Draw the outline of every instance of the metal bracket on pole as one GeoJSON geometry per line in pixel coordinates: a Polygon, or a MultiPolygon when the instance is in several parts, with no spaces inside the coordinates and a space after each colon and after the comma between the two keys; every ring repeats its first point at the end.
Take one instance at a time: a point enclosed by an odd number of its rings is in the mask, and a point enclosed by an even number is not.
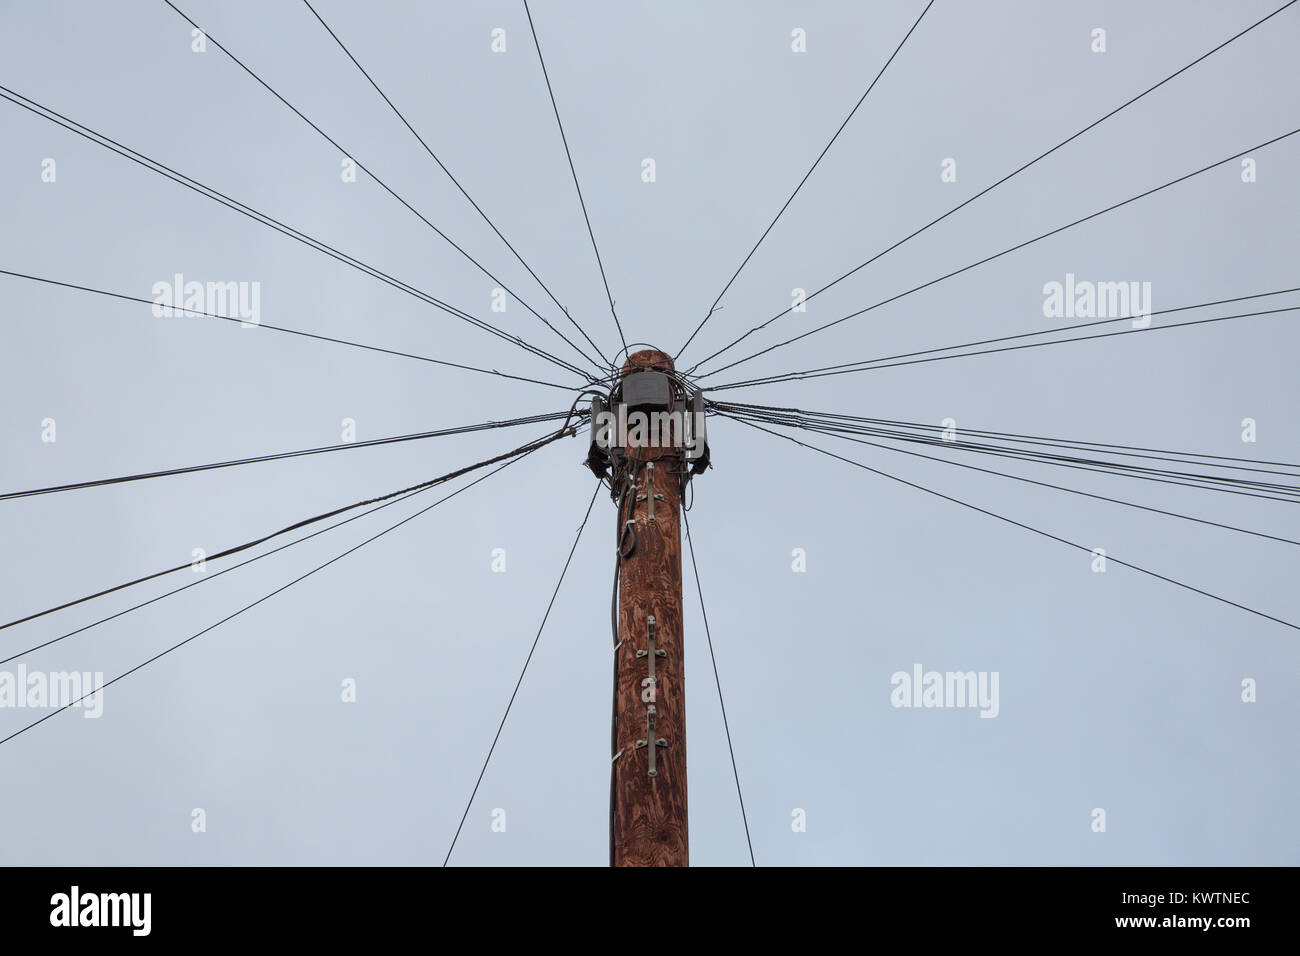
{"type": "Polygon", "coordinates": [[[650,681],[655,681],[655,658],[667,658],[667,651],[656,648],[656,619],[654,615],[649,615],[647,622],[647,649],[636,650],[636,659],[649,657],[648,671],[650,681]]]}
{"type": "Polygon", "coordinates": [[[668,747],[666,738],[655,738],[655,717],[657,710],[655,703],[657,696],[656,659],[668,657],[665,650],[656,648],[655,636],[656,632],[656,617],[650,614],[647,620],[647,649],[636,651],[636,657],[648,659],[648,676],[642,682],[643,691],[642,698],[647,704],[646,725],[646,738],[635,741],[635,749],[639,750],[648,747],[648,741],[654,740],[655,747],[649,747],[647,775],[651,777],[657,776],[656,755],[658,747],[668,747]]]}
{"type": "Polygon", "coordinates": [[[634,501],[647,501],[647,519],[652,522],[656,522],[654,504],[655,500],[665,501],[663,493],[653,493],[654,483],[654,462],[652,461],[646,464],[647,474],[645,480],[646,493],[636,497],[634,501]]]}
{"type": "Polygon", "coordinates": [[[667,747],[668,743],[665,738],[653,738],[655,728],[654,717],[655,709],[652,704],[647,711],[647,738],[637,741],[635,746],[637,750],[647,747],[647,739],[652,739],[655,739],[655,747],[649,750],[647,775],[651,777],[657,776],[656,759],[656,752],[659,747],[667,747]]]}

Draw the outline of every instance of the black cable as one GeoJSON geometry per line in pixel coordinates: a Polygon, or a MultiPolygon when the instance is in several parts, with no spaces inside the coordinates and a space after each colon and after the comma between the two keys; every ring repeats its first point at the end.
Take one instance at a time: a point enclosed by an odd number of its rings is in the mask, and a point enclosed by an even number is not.
{"type": "MultiPolygon", "coordinates": [[[[1172,483],[1201,482],[1190,486],[1219,490],[1240,489],[1259,497],[1292,502],[1300,495],[1300,487],[1284,483],[1262,482],[1235,477],[1164,469],[1099,459],[1081,458],[1016,447],[1003,447],[967,441],[953,441],[886,429],[821,422],[777,415],[747,414],[750,419],[801,428],[813,428],[826,432],[866,435],[943,448],[1076,468],[1151,480],[1181,479],[1172,483]],[[1276,492],[1284,496],[1278,499],[1259,492],[1276,492]]],[[[1195,462],[1191,464],[1205,466],[1209,463],[1195,462]]]]}
{"type": "MultiPolygon", "coordinates": [[[[448,361],[411,353],[346,340],[279,326],[259,321],[257,327],[307,338],[420,361],[544,386],[571,392],[572,387],[556,383],[448,361]]],[[[4,269],[0,269],[0,274],[12,277],[60,287],[153,306],[155,302],[149,299],[4,269]]],[[[242,323],[242,318],[189,309],[177,309],[189,316],[198,316],[242,323]]]]}
{"type": "MultiPolygon", "coordinates": [[[[612,663],[613,672],[611,686],[611,751],[609,798],[609,866],[615,866],[614,824],[617,795],[615,761],[621,757],[621,751],[617,751],[618,735],[618,661],[617,652],[619,644],[618,611],[618,599],[621,580],[621,564],[625,557],[622,547],[624,536],[624,505],[628,497],[628,487],[625,481],[620,492],[612,495],[615,499],[617,513],[615,525],[616,535],[615,561],[611,599],[610,616],[613,648],[612,663]]],[[[615,490],[611,478],[611,493],[615,490]]]]}
{"type": "Polygon", "coordinates": [[[1053,340],[924,358],[815,373],[793,373],[728,385],[711,387],[709,391],[717,391],[742,385],[764,385],[782,381],[815,378],[904,366],[960,358],[1008,352],[1037,347],[1108,338],[1123,335],[1197,326],[1242,318],[1258,317],[1300,310],[1300,305],[1282,308],[1175,323],[1053,340]]]}
{"type": "Polygon", "coordinates": [[[1300,133],[1300,128],[1296,128],[1157,186],[996,253],[833,321],[814,328],[706,373],[701,373],[706,377],[737,366],[774,350],[830,328],[970,270],[1037,242],[1055,235],[1190,179],[1205,172],[1279,142],[1300,133]]]}
{"type": "Polygon", "coordinates": [[[616,639],[612,656],[611,732],[611,742],[610,749],[612,754],[610,769],[608,832],[609,864],[612,868],[615,864],[615,849],[614,836],[616,801],[617,797],[615,768],[614,762],[621,757],[621,752],[616,751],[618,722],[617,715],[618,662],[617,651],[617,626],[616,609],[620,574],[619,559],[616,555],[613,599],[615,607],[614,629],[616,639]]]}
{"type": "Polygon", "coordinates": [[[535,316],[600,371],[604,368],[584,352],[521,297],[506,285],[469,253],[390,187],[359,160],[355,158],[356,154],[346,149],[292,104],[228,49],[183,12],[169,0],[161,0],[195,29],[203,33],[207,40],[223,52],[246,73],[309,126],[343,155],[348,157],[378,185],[443,239],[487,277],[515,298],[524,308],[535,316]]]}
{"type": "Polygon", "coordinates": [[[588,212],[582,195],[576,170],[564,130],[553,90],[546,67],[527,0],[524,0],[524,6],[547,88],[576,190],[589,234],[611,311],[623,346],[626,351],[627,344],[615,306],[588,212]]]}
{"type": "Polygon", "coordinates": [[[594,491],[585,514],[554,590],[500,722],[461,819],[443,862],[443,867],[446,867],[462,829],[498,741],[509,713],[538,644],[544,628],[594,505],[601,487],[599,483],[594,491]]]}
{"type": "MultiPolygon", "coordinates": [[[[859,429],[823,425],[815,429],[827,432],[845,432],[891,438],[918,444],[1054,465],[1065,468],[1113,475],[1293,504],[1300,503],[1300,489],[1295,486],[1149,468],[1120,463],[1047,454],[1026,449],[1003,448],[966,442],[948,442],[938,439],[909,436],[878,429],[859,429]],[[1276,490],[1281,496],[1263,493],[1276,490]]],[[[778,416],[749,415],[745,419],[812,429],[814,425],[778,416]]]]}
{"type": "MultiPolygon", "coordinates": [[[[226,568],[210,575],[205,575],[192,582],[97,620],[81,627],[18,652],[0,661],[4,664],[69,638],[188,589],[194,587],[340,527],[412,498],[430,489],[422,488],[382,503],[372,508],[226,568]]],[[[534,449],[504,463],[439,500],[436,505],[448,500],[532,454],[534,449]]]]}
{"type": "Polygon", "coordinates": [[[688,520],[683,510],[683,520],[700,602],[702,615],[719,698],[720,705],[737,791],[752,866],[756,866],[739,777],[735,755],[728,723],[718,669],[704,602],[701,583],[688,520]]]}
{"type": "Polygon", "coordinates": [[[0,740],[2,745],[56,715],[80,703],[93,694],[97,693],[189,643],[318,572],[437,506],[452,496],[442,499],[404,518],[311,570],[196,633],[109,680],[76,700],[54,710],[0,740]]]}
{"type": "MultiPolygon", "coordinates": [[[[934,490],[927,487],[870,467],[860,462],[840,456],[828,450],[808,444],[750,422],[742,421],[743,424],[852,465],[991,517],[1090,554],[1094,550],[1085,546],[934,490]]],[[[1300,631],[1300,626],[1231,600],[1178,581],[1145,568],[1119,559],[1107,553],[1106,560],[1136,571],[1292,629],[1300,631]]]]}
{"type": "Polygon", "coordinates": [[[861,106],[932,6],[935,0],[930,0],[876,75],[862,95],[780,209],[715,299],[706,315],[677,352],[676,358],[680,358],[683,353],[716,310],[723,297],[789,206],[861,106]]]}
{"type": "MultiPolygon", "coordinates": [[[[467,473],[524,453],[576,432],[575,426],[555,433],[551,437],[532,442],[511,451],[416,485],[329,511],[303,520],[249,542],[224,550],[205,559],[210,561],[230,556],[261,544],[271,539],[343,513],[403,495],[407,493],[440,484],[467,473]]],[[[191,567],[188,563],[138,578],[0,625],[0,631],[91,600],[191,567]]]]}
{"type": "Polygon", "coordinates": [[[598,355],[602,354],[600,349],[581,326],[576,322],[543,281],[498,228],[416,130],[339,37],[308,0],[303,0],[306,6],[371,85],[470,204],[538,284],[588,342],[598,355]]]}
{"type": "Polygon", "coordinates": [[[557,420],[567,417],[565,411],[476,425],[461,426],[398,436],[346,443],[301,450],[121,476],[5,493],[0,493],[0,501],[26,497],[99,487],[154,478],[196,473],[204,471],[346,450],[463,434],[498,428],[506,428],[557,420]]]}
{"type": "MultiPolygon", "coordinates": [[[[1093,442],[1076,439],[1059,439],[1020,433],[1010,433],[966,427],[961,428],[962,433],[992,438],[1077,450],[1104,449],[1113,454],[1141,458],[1272,474],[1287,477],[1300,477],[1295,473],[1237,465],[1215,465],[1211,462],[1195,459],[1211,459],[1216,461],[1247,462],[1253,465],[1273,465],[1300,470],[1300,463],[1293,463],[1204,454],[1121,444],[1093,442]]],[[[752,405],[724,402],[710,404],[720,412],[730,411],[745,414],[752,412],[767,412],[786,413],[810,420],[831,420],[909,428],[930,432],[942,432],[945,426],[884,419],[878,419],[825,412],[814,412],[796,408],[752,405]]]]}
{"type": "Polygon", "coordinates": [[[1143,505],[1127,501],[1009,473],[998,471],[905,449],[898,448],[811,426],[805,426],[811,430],[845,440],[910,456],[936,461],[961,468],[1007,478],[1022,482],[1163,515],[1296,546],[1300,546],[1300,540],[1296,540],[1143,505]]]}
{"type": "MultiPolygon", "coordinates": [[[[1230,38],[1068,137],[1049,149],[915,231],[806,297],[805,302],[825,291],[891,252],[1036,164],[1177,77],[1293,5],[1297,0],[1290,0],[1283,5],[1230,38]]],[[[791,306],[762,324],[750,330],[720,350],[696,363],[689,371],[693,371],[705,362],[722,354],[752,334],[766,327],[791,311],[791,306]]]]}
{"type": "MultiPolygon", "coordinates": [[[[770,384],[781,381],[823,377],[829,374],[841,374],[980,355],[1033,347],[1108,337],[1112,335],[1148,331],[1165,328],[1177,328],[1233,319],[1266,315],[1294,309],[1277,309],[1178,323],[1172,323],[1099,335],[1082,336],[1036,343],[1008,348],[1001,348],[939,356],[911,361],[893,361],[983,345],[1045,335],[1131,320],[1136,316],[1126,316],[1100,320],[1033,332],[997,337],[945,347],[924,350],[764,377],[709,387],[709,392],[713,392],[750,385],[770,384]]],[[[1154,316],[1300,291],[1300,287],[1156,311],[1148,315],[1154,316]]]]}
{"type": "Polygon", "coordinates": [[[579,368],[535,346],[425,292],[272,217],[115,140],[67,117],[0,84],[0,97],[83,138],[251,219],[306,245],[443,311],[543,358],[562,368],[585,377],[590,377],[579,368]]]}

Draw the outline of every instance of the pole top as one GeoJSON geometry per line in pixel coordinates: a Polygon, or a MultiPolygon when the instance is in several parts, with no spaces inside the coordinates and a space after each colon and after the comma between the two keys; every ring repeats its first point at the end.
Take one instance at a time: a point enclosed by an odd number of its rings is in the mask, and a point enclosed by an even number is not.
{"type": "Polygon", "coordinates": [[[673,374],[675,368],[672,358],[668,353],[655,349],[644,349],[630,354],[623,365],[621,374],[625,377],[631,372],[650,369],[673,374]]]}

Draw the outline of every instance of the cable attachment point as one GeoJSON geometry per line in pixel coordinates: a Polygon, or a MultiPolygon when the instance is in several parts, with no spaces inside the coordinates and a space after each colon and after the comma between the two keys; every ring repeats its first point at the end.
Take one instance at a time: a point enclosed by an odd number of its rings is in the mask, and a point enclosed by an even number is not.
{"type": "Polygon", "coordinates": [[[647,704],[646,721],[646,737],[635,743],[635,749],[639,750],[649,746],[647,741],[654,741],[655,746],[649,749],[647,776],[657,777],[656,754],[659,747],[668,747],[666,738],[655,738],[655,728],[657,690],[656,659],[668,657],[666,651],[656,647],[656,618],[651,614],[647,620],[647,648],[636,651],[636,658],[648,660],[648,676],[641,681],[642,693],[642,701],[647,704]]]}
{"type": "MultiPolygon", "coordinates": [[[[646,774],[650,777],[656,777],[658,773],[656,766],[656,753],[658,748],[663,747],[668,747],[668,741],[662,737],[655,740],[655,748],[649,751],[649,767],[646,774]]],[[[654,728],[653,717],[648,713],[647,726],[647,734],[653,734],[654,728]]],[[[639,750],[647,747],[647,742],[644,738],[636,741],[636,749],[639,750]]]]}
{"type": "Polygon", "coordinates": [[[662,501],[666,500],[662,493],[654,493],[654,462],[650,461],[646,465],[647,473],[644,480],[645,494],[636,495],[635,502],[647,501],[647,519],[652,522],[656,521],[654,504],[655,500],[662,501]]]}

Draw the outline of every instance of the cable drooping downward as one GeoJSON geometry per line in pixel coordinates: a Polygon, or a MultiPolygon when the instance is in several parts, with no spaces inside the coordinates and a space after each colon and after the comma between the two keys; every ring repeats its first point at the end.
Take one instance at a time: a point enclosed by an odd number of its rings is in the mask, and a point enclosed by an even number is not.
{"type": "Polygon", "coordinates": [[[568,413],[562,411],[501,421],[460,426],[390,437],[365,440],[313,448],[224,461],[51,486],[21,491],[0,493],[0,501],[26,497],[107,486],[155,478],[191,474],[211,470],[334,452],[464,434],[480,431],[553,421],[565,418],[568,413]]]}
{"type": "Polygon", "coordinates": [[[602,486],[598,484],[595,489],[549,602],[520,673],[509,699],[464,811],[443,862],[445,869],[453,851],[496,746],[530,663],[537,648],[539,641],[588,520],[602,486]]]}
{"type": "MultiPolygon", "coordinates": [[[[364,511],[209,575],[205,575],[192,582],[151,598],[60,635],[14,653],[0,661],[1,665],[67,639],[189,589],[198,586],[311,539],[395,505],[421,494],[429,489],[423,488],[389,500],[364,511]]],[[[510,459],[436,502],[435,506],[456,496],[529,456],[531,452],[510,459]]]]}
{"type": "MultiPolygon", "coordinates": [[[[872,467],[817,446],[806,443],[751,422],[744,421],[751,427],[803,447],[913,488],[1078,550],[1092,554],[1092,549],[1086,546],[952,496],[872,467]]],[[[1213,600],[1299,632],[1300,625],[1285,620],[1213,593],[1182,582],[1149,569],[1107,554],[1106,560],[1213,600]]]]}
{"type": "Polygon", "coordinates": [[[752,866],[756,865],[734,750],[731,737],[714,649],[705,606],[699,572],[690,531],[689,520],[684,510],[682,515],[685,526],[688,546],[692,562],[692,567],[697,586],[701,609],[719,700],[740,807],[752,866]]]}
{"type": "MultiPolygon", "coordinates": [[[[562,437],[576,433],[576,426],[567,426],[567,419],[565,426],[558,432],[505,453],[415,485],[329,511],[300,521],[251,541],[224,550],[205,559],[214,560],[230,556],[252,548],[276,537],[347,512],[441,484],[472,471],[533,451],[562,437]]],[[[189,568],[191,564],[187,563],[141,577],[2,624],[0,630],[6,629],[175,572],[189,568]]]]}
{"type": "MultiPolygon", "coordinates": [[[[298,583],[350,555],[370,543],[420,516],[492,475],[538,449],[534,448],[518,457],[511,459],[498,468],[424,508],[404,518],[294,579],[286,584],[263,596],[185,639],[169,647],[107,681],[78,698],[55,709],[0,740],[0,745],[7,743],[20,735],[57,715],[79,704],[110,686],[177,650],[222,625],[294,586],[298,583]]],[[[426,487],[410,493],[414,495],[428,489],[426,487]]],[[[46,646],[63,638],[58,638],[39,646],[46,646]]],[[[158,600],[168,595],[153,599],[158,600]]]]}

